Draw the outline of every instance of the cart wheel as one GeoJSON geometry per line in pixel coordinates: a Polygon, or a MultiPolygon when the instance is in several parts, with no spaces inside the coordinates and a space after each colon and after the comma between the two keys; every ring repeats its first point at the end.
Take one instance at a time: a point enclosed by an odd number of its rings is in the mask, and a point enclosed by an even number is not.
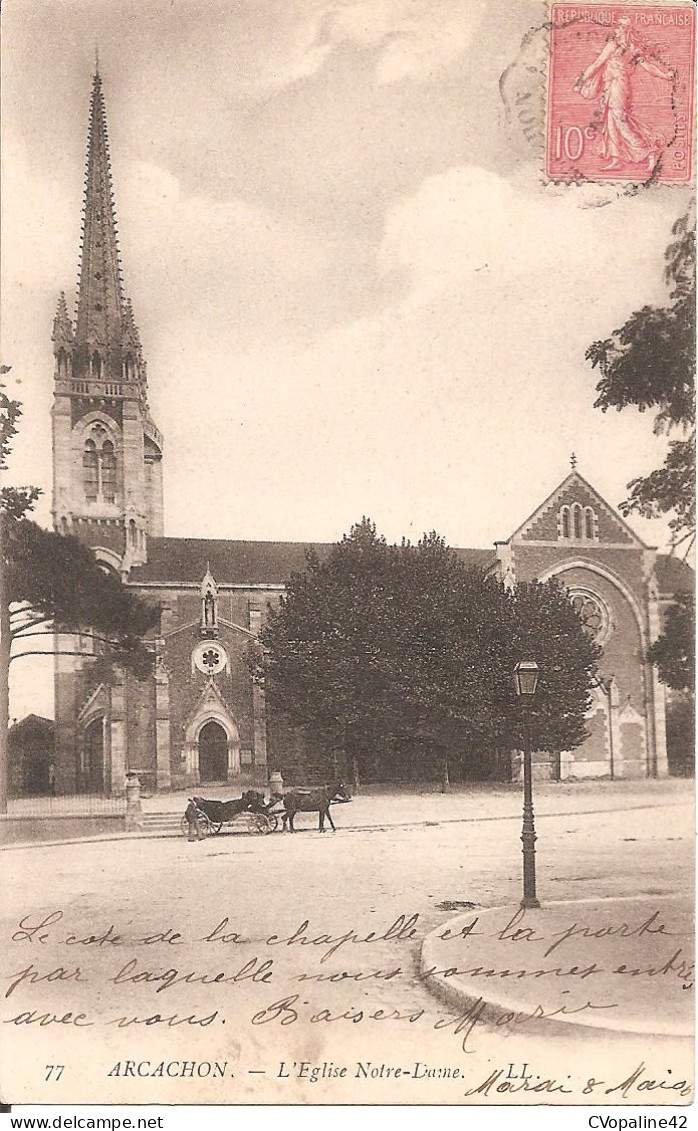
{"type": "Polygon", "coordinates": [[[217,827],[213,824],[207,815],[201,811],[198,811],[197,815],[200,828],[204,837],[210,836],[212,832],[216,832],[220,829],[220,825],[217,827]]]}
{"type": "Polygon", "coordinates": [[[277,814],[273,813],[266,814],[266,818],[269,824],[269,832],[273,832],[278,829],[279,819],[277,814]]]}
{"type": "Polygon", "coordinates": [[[251,823],[251,832],[259,834],[269,834],[272,830],[270,823],[266,815],[259,813],[251,814],[252,818],[251,823]]]}
{"type": "MultiPolygon", "coordinates": [[[[210,835],[212,831],[217,833],[220,829],[221,825],[216,826],[212,824],[207,815],[198,809],[197,816],[199,827],[204,837],[210,835]]],[[[188,836],[189,830],[189,824],[185,816],[181,822],[181,829],[183,834],[188,836]]]]}

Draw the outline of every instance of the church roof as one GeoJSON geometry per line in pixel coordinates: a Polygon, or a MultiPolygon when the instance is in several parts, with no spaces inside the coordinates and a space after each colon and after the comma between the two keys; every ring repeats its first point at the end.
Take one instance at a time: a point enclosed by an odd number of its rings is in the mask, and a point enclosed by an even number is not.
{"type": "MultiPolygon", "coordinates": [[[[208,566],[218,586],[233,585],[265,586],[284,585],[293,572],[302,572],[306,567],[306,552],[313,549],[321,560],[329,554],[333,544],[321,543],[238,541],[163,537],[148,539],[148,562],[132,569],[128,581],[139,584],[161,583],[199,586],[208,566]]],[[[493,563],[495,553],[491,550],[455,548],[454,553],[467,564],[484,568],[493,563]]]]}
{"type": "MultiPolygon", "coordinates": [[[[322,561],[332,549],[331,543],[246,541],[165,537],[148,537],[148,562],[131,570],[128,581],[138,584],[163,584],[199,587],[208,567],[218,585],[283,586],[293,572],[302,572],[306,567],[306,553],[312,549],[322,561]]],[[[686,562],[668,554],[657,554],[656,573],[660,595],[666,596],[693,590],[695,583],[694,571],[686,562]]],[[[487,569],[495,563],[495,555],[492,550],[472,548],[454,548],[453,552],[467,565],[487,569]]]]}
{"type": "Polygon", "coordinates": [[[53,732],[55,724],[53,720],[43,716],[38,715],[34,713],[30,713],[10,726],[8,732],[8,736],[18,736],[25,730],[42,730],[48,734],[53,732]]]}

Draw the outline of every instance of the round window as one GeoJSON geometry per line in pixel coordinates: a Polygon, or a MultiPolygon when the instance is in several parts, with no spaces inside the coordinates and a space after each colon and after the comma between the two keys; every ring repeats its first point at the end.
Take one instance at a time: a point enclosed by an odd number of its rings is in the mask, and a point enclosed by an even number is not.
{"type": "Polygon", "coordinates": [[[585,589],[569,589],[569,595],[573,606],[580,618],[584,627],[599,645],[603,645],[609,637],[611,629],[610,615],[605,604],[597,594],[585,589]]]}
{"type": "Polygon", "coordinates": [[[193,659],[194,666],[201,672],[207,675],[215,675],[222,671],[227,665],[227,655],[222,646],[214,642],[205,642],[198,645],[194,652],[193,659]]]}

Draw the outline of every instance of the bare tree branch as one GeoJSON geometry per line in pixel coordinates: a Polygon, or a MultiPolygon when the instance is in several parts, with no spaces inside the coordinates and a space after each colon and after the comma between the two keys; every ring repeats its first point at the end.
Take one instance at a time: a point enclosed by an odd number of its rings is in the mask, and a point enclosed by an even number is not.
{"type": "MultiPolygon", "coordinates": [[[[71,633],[61,633],[61,635],[76,635],[99,641],[115,648],[119,647],[119,641],[110,639],[99,635],[87,632],[73,632],[71,633]]],[[[46,635],[51,636],[57,635],[56,629],[48,629],[46,630],[26,632],[23,630],[15,635],[14,639],[18,639],[22,640],[30,637],[46,635]]]]}
{"type": "Polygon", "coordinates": [[[11,638],[13,639],[21,638],[23,633],[25,633],[27,629],[32,629],[42,624],[48,623],[46,618],[35,618],[25,622],[16,628],[11,627],[10,632],[11,638]]]}
{"type": "MultiPolygon", "coordinates": [[[[90,660],[103,660],[105,657],[87,654],[79,651],[63,650],[29,650],[17,653],[10,657],[10,663],[15,660],[27,656],[43,655],[48,656],[54,656],[58,655],[65,656],[75,656],[90,660]]],[[[118,654],[110,658],[114,662],[118,663],[120,658],[118,654]]]]}

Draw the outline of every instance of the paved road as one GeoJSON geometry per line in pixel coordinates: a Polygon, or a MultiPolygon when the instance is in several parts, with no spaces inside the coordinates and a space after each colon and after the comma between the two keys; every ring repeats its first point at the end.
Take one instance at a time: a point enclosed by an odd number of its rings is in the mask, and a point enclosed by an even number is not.
{"type": "MultiPolygon", "coordinates": [[[[509,1033],[474,1018],[460,1018],[428,992],[418,975],[422,938],[469,904],[484,908],[516,902],[520,887],[520,848],[518,824],[507,818],[463,824],[449,819],[426,824],[401,821],[400,807],[383,802],[383,824],[361,829],[361,797],[337,814],[337,824],[351,808],[354,827],[322,836],[315,831],[265,837],[225,836],[190,845],[183,839],[137,840],[15,850],[2,855],[7,867],[1,925],[3,941],[16,933],[22,916],[29,931],[11,944],[5,966],[6,987],[33,964],[3,1004],[6,1019],[34,1010],[33,1021],[6,1028],[16,1099],[36,1097],[43,1064],[55,1062],[58,1037],[65,1049],[67,1093],[72,1101],[93,1098],[140,1102],[189,1098],[204,1102],[238,1102],[274,1098],[281,1102],[374,1101],[482,1102],[478,1087],[492,1071],[524,1065],[560,1090],[558,1098],[589,1102],[580,1090],[591,1075],[621,1089],[614,1099],[643,1103],[650,1097],[637,1089],[649,1073],[656,1086],[650,1102],[685,1102],[668,1088],[686,1072],[691,1052],[662,1036],[619,1042],[609,1038],[547,1038],[519,1026],[509,1033]],[[127,1079],[106,1073],[133,1058],[136,1062],[227,1061],[233,1080],[127,1079]],[[348,1066],[348,1077],[313,1083],[292,1074],[300,1061],[348,1066]],[[354,1079],[356,1064],[410,1068],[410,1076],[354,1079]],[[35,1023],[39,1013],[84,1012],[86,1027],[35,1023]],[[416,1062],[459,1072],[448,1079],[415,1078],[416,1062]],[[60,916],[32,936],[30,928],[60,911],[60,916]],[[144,1020],[174,1016],[181,1025],[144,1020]],[[623,1088],[640,1064],[640,1075],[623,1088]]],[[[538,868],[541,899],[595,899],[639,893],[649,896],[693,890],[692,800],[676,792],[662,806],[539,817],[538,868]]],[[[487,1095],[489,1102],[512,1102],[509,1092],[487,1095]]],[[[527,1088],[517,1099],[542,1100],[527,1088]]]]}

